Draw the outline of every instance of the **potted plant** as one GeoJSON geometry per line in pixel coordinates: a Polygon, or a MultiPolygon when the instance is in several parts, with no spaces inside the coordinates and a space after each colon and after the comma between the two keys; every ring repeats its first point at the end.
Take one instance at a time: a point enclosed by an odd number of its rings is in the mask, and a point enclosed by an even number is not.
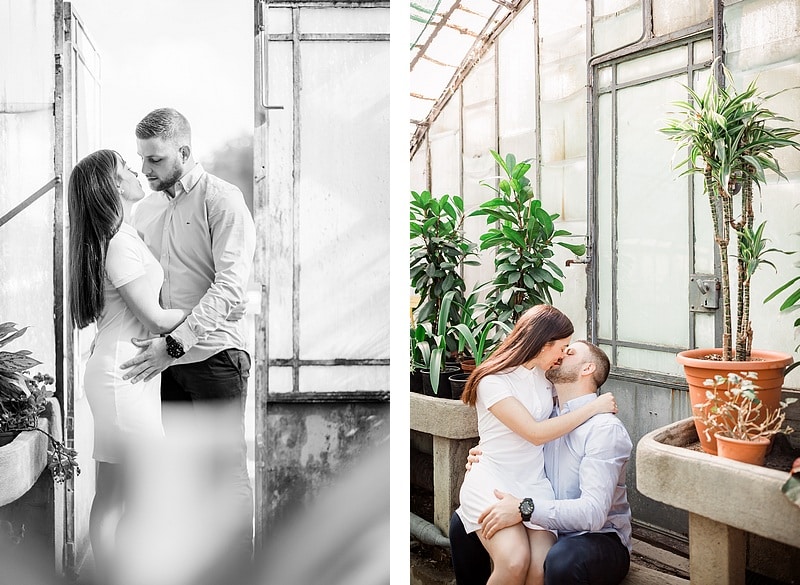
{"type": "MultiPolygon", "coordinates": [[[[481,183],[495,192],[495,196],[482,204],[469,216],[485,216],[487,224],[491,226],[480,238],[480,251],[494,249],[494,278],[485,284],[487,295],[482,307],[485,312],[485,320],[504,323],[511,328],[523,312],[533,305],[552,302],[552,291],[563,292],[563,272],[552,259],[554,255],[553,246],[558,244],[579,256],[585,254],[586,248],[583,244],[572,244],[561,240],[572,233],[555,227],[554,220],[560,216],[547,212],[535,197],[530,180],[525,176],[531,167],[529,160],[518,162],[513,154],[507,154],[505,158],[495,151],[490,151],[502,172],[496,187],[487,183],[481,183]]],[[[494,341],[498,341],[503,330],[497,327],[494,341]]]]}
{"type": "MultiPolygon", "coordinates": [[[[28,370],[42,363],[31,357],[30,350],[19,350],[15,352],[0,351],[0,436],[7,445],[23,432],[39,432],[46,436],[49,443],[49,458],[48,465],[55,481],[62,482],[81,472],[76,459],[77,453],[66,446],[39,425],[39,418],[44,415],[48,407],[48,400],[54,395],[46,388],[55,381],[50,375],[37,373],[31,377],[28,370]]],[[[20,337],[26,332],[27,328],[17,329],[16,323],[0,323],[0,347],[20,337]]]]}
{"type": "MultiPolygon", "coordinates": [[[[765,298],[764,302],[768,302],[782,293],[791,287],[796,286],[789,293],[784,300],[779,309],[782,312],[788,312],[797,310],[800,306],[800,275],[791,278],[765,298]]],[[[800,327],[800,316],[793,323],[793,327],[800,327]]],[[[787,372],[797,366],[800,362],[796,362],[787,368],[787,372]]],[[[795,262],[794,267],[800,270],[800,262],[795,262]]],[[[800,348],[799,344],[795,349],[800,348]]],[[[800,235],[799,233],[794,235],[800,235]]]]}
{"type": "MultiPolygon", "coordinates": [[[[760,94],[754,82],[739,94],[732,85],[732,76],[719,60],[714,60],[729,83],[727,88],[716,76],[710,76],[705,92],[701,95],[687,88],[691,100],[674,104],[681,110],[676,118],[669,120],[661,132],[678,144],[677,151],[688,149],[688,156],[675,166],[684,169],[682,175],[701,174],[704,178],[704,191],[709,200],[714,238],[720,267],[723,329],[721,348],[699,348],[678,353],[677,359],[684,366],[692,404],[700,403],[705,395],[704,381],[718,374],[740,369],[736,362],[748,361],[747,370],[759,372],[760,397],[769,411],[778,408],[785,367],[793,360],[787,353],[752,350],[752,331],[749,314],[751,278],[760,265],[769,264],[764,255],[776,250],[768,248],[763,234],[764,224],[754,227],[753,188],[765,182],[765,169],[785,178],[774,155],[775,150],[787,146],[800,149],[800,145],[793,140],[799,131],[772,125],[788,121],[767,108],[764,103],[771,97],[760,94]],[[731,282],[733,269],[728,260],[732,233],[736,238],[736,334],[732,329],[731,282]]],[[[714,438],[707,442],[698,428],[703,450],[716,453],[714,438]]]]}
{"type": "Polygon", "coordinates": [[[792,398],[780,403],[776,409],[767,409],[765,403],[759,399],[759,387],[755,383],[759,376],[756,372],[729,373],[725,376],[717,375],[712,379],[705,380],[704,385],[708,388],[704,402],[693,405],[694,419],[702,425],[702,433],[708,441],[712,435],[717,439],[718,456],[762,466],[773,436],[779,433],[790,433],[794,430],[790,427],[783,427],[785,416],[784,408],[797,400],[792,398]]]}
{"type": "Polygon", "coordinates": [[[447,335],[449,331],[448,318],[456,291],[450,291],[443,296],[440,312],[436,321],[436,328],[434,329],[431,322],[418,324],[416,333],[417,339],[416,348],[422,360],[423,393],[446,398],[452,398],[448,377],[460,369],[457,365],[453,365],[447,362],[447,335]]]}

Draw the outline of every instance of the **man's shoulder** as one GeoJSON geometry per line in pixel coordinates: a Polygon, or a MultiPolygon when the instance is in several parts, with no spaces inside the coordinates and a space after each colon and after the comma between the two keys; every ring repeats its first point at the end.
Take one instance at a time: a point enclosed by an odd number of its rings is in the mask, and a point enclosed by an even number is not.
{"type": "Polygon", "coordinates": [[[204,183],[204,188],[207,196],[226,198],[231,197],[244,198],[240,188],[233,184],[207,171],[201,177],[200,182],[204,183]]]}
{"type": "Polygon", "coordinates": [[[601,439],[607,442],[624,442],[631,443],[630,436],[625,426],[618,416],[610,413],[603,413],[595,415],[585,423],[578,428],[583,429],[587,437],[592,441],[601,439]]]}

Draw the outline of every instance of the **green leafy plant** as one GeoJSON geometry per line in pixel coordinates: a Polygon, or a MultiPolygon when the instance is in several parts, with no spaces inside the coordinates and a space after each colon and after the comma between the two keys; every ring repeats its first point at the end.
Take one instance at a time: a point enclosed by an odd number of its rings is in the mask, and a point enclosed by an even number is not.
{"type": "Polygon", "coordinates": [[[524,311],[533,305],[552,302],[552,291],[563,292],[563,272],[553,260],[555,244],[561,246],[579,256],[586,253],[584,244],[572,244],[561,240],[572,233],[555,227],[554,222],[560,215],[548,213],[534,195],[530,180],[525,176],[532,166],[527,160],[518,162],[513,154],[507,154],[505,158],[495,151],[490,151],[502,172],[497,187],[487,183],[481,183],[494,192],[496,196],[480,205],[470,216],[485,216],[489,228],[480,238],[480,251],[494,249],[494,278],[486,284],[487,292],[485,304],[488,320],[513,325],[524,311]]]}
{"type": "Polygon", "coordinates": [[[463,303],[466,286],[460,272],[463,265],[478,263],[471,258],[475,253],[476,246],[463,235],[463,200],[457,196],[444,195],[439,198],[432,196],[429,191],[412,192],[410,208],[410,235],[412,243],[410,250],[410,271],[411,285],[420,297],[419,303],[413,314],[417,324],[438,320],[446,293],[452,291],[454,303],[451,307],[453,312],[445,317],[452,322],[456,322],[455,304],[463,303]]]}
{"type": "MultiPolygon", "coordinates": [[[[765,298],[764,302],[768,302],[779,295],[788,290],[790,291],[783,301],[779,308],[780,312],[788,312],[795,311],[800,308],[800,274],[791,278],[765,298]],[[796,288],[792,289],[793,285],[796,288]]],[[[800,327],[800,316],[793,323],[793,327],[800,327]]],[[[800,262],[795,262],[794,266],[800,271],[800,262]]],[[[800,346],[799,344],[795,349],[796,352],[800,346]]],[[[800,235],[799,233],[794,235],[800,235]]]]}
{"type": "MultiPolygon", "coordinates": [[[[47,436],[50,445],[48,465],[55,481],[62,482],[81,472],[76,459],[78,452],[67,447],[49,433],[38,427],[38,420],[46,411],[49,397],[54,394],[46,388],[54,383],[52,376],[38,373],[32,376],[27,372],[32,368],[42,363],[31,357],[30,350],[19,350],[15,352],[0,351],[0,432],[9,432],[17,434],[24,431],[37,431],[47,436]]],[[[0,348],[20,337],[27,331],[27,327],[18,330],[15,323],[0,323],[0,348]]]]}
{"type": "Polygon", "coordinates": [[[444,371],[446,366],[447,348],[446,336],[448,332],[448,317],[456,292],[450,291],[444,295],[436,323],[436,329],[430,321],[418,324],[415,333],[417,339],[416,348],[422,359],[423,366],[428,369],[432,389],[434,394],[438,394],[439,381],[440,373],[444,371]]]}
{"type": "Polygon", "coordinates": [[[690,100],[674,103],[679,108],[678,117],[668,120],[661,132],[677,143],[678,152],[688,148],[688,156],[675,166],[684,169],[680,176],[698,173],[704,177],[704,190],[709,199],[715,243],[721,268],[721,289],[723,312],[723,337],[722,360],[749,360],[752,342],[752,330],[749,318],[751,276],[757,266],[762,263],[765,250],[748,256],[748,250],[753,251],[753,244],[763,240],[763,224],[754,229],[753,184],[760,188],[765,181],[765,171],[769,170],[786,179],[774,154],[775,150],[784,147],[800,148],[800,144],[793,140],[799,131],[788,127],[771,127],[767,125],[791,121],[768,110],[764,103],[777,94],[763,95],[753,81],[744,92],[737,92],[732,83],[732,76],[719,60],[715,60],[714,67],[719,66],[728,84],[728,88],[712,74],[702,95],[687,87],[690,100]],[[737,233],[737,315],[735,337],[732,330],[731,271],[728,260],[731,231],[737,233]],[[741,201],[736,205],[734,199],[738,193],[741,201]]]}
{"type": "Polygon", "coordinates": [[[739,373],[728,373],[726,377],[719,375],[704,381],[704,385],[713,388],[706,392],[707,401],[692,406],[695,412],[694,417],[706,425],[705,435],[708,440],[716,433],[738,440],[749,441],[759,438],[768,438],[776,434],[794,432],[791,427],[783,427],[785,416],[784,408],[797,400],[791,397],[774,410],[761,412],[765,405],[758,397],[757,372],[741,372],[739,373]]]}
{"type": "Polygon", "coordinates": [[[511,329],[508,324],[495,320],[489,320],[481,321],[477,319],[478,291],[474,291],[467,298],[459,313],[459,322],[453,326],[458,335],[458,345],[457,352],[460,357],[468,356],[474,360],[474,366],[480,365],[496,346],[496,340],[499,332],[510,333],[511,329]]]}

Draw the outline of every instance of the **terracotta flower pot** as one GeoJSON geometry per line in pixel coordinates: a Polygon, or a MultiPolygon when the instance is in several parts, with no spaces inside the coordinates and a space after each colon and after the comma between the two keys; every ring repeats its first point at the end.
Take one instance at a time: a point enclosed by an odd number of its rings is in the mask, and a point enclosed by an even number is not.
{"type": "Polygon", "coordinates": [[[739,440],[716,433],[715,436],[718,455],[721,457],[760,466],[764,464],[766,455],[771,443],[771,439],[761,437],[750,440],[739,440]]]}
{"type": "MultiPolygon", "coordinates": [[[[706,401],[706,392],[711,388],[704,385],[704,381],[718,375],[725,377],[731,372],[737,373],[745,371],[758,372],[757,387],[758,397],[764,404],[764,409],[770,411],[778,409],[780,401],[785,369],[793,360],[789,354],[763,350],[752,350],[750,361],[728,361],[704,359],[708,355],[721,355],[722,349],[701,348],[680,352],[677,356],[677,361],[683,365],[686,379],[689,386],[690,402],[692,406],[706,401]]],[[[708,441],[705,434],[706,426],[695,418],[695,424],[702,449],[708,453],[717,454],[716,440],[713,436],[708,441]]]]}
{"type": "Polygon", "coordinates": [[[461,360],[460,365],[462,372],[472,372],[476,367],[474,358],[467,358],[461,360]]]}

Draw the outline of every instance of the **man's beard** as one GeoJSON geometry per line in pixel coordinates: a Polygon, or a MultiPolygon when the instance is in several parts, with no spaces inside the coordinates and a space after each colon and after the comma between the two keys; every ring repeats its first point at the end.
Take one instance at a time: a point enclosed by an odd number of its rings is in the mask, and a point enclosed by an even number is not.
{"type": "Polygon", "coordinates": [[[570,369],[566,369],[562,366],[557,366],[546,371],[545,375],[548,380],[554,384],[567,383],[576,382],[579,378],[579,370],[576,368],[570,369]]]}
{"type": "Polygon", "coordinates": [[[183,167],[176,161],[175,165],[174,165],[170,175],[164,179],[159,179],[152,187],[154,191],[165,191],[173,187],[183,175],[183,167]]]}

